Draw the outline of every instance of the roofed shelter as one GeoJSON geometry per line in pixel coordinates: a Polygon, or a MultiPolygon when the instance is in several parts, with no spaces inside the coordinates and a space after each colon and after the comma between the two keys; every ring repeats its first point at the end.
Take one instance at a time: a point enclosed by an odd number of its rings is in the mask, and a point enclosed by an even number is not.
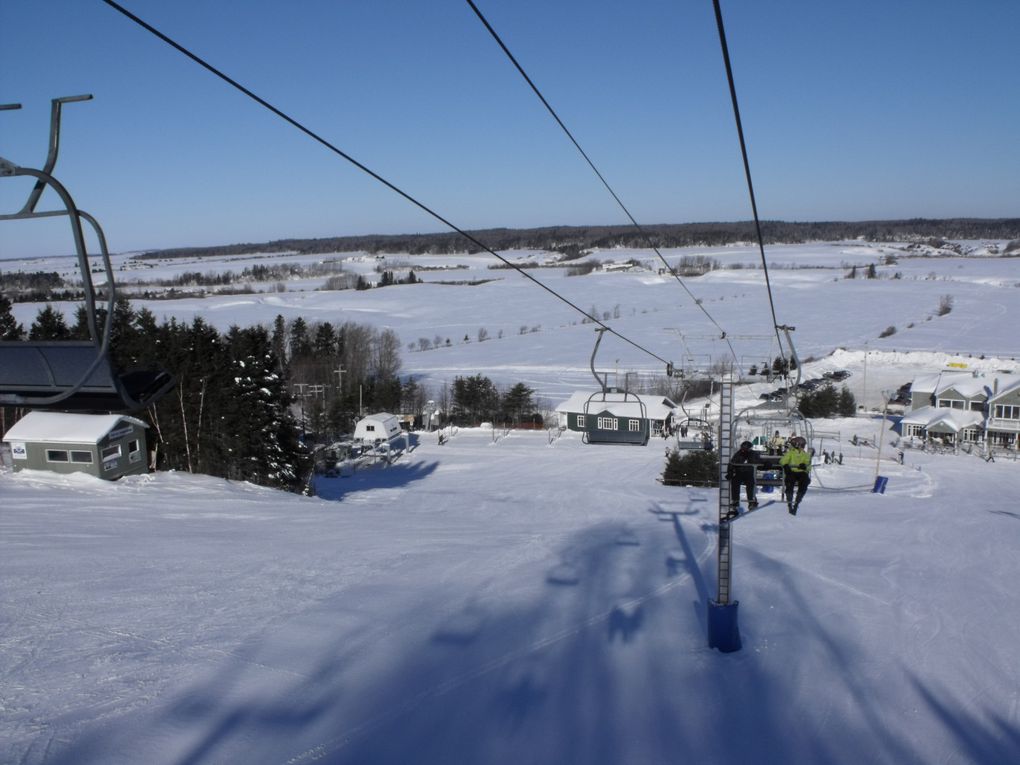
{"type": "Polygon", "coordinates": [[[133,417],[113,414],[98,415],[55,412],[31,411],[8,430],[3,439],[10,446],[14,471],[27,469],[46,470],[64,474],[81,472],[105,479],[114,480],[123,476],[148,472],[146,434],[147,424],[133,417]]]}

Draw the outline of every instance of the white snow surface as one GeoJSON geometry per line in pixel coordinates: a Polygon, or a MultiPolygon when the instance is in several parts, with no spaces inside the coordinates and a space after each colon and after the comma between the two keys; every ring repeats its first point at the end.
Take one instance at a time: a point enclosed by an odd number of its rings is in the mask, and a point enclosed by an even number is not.
{"type": "MultiPolygon", "coordinates": [[[[738,600],[742,650],[724,654],[707,646],[707,604],[717,596],[717,492],[659,485],[666,442],[657,438],[645,446],[587,446],[570,432],[550,443],[548,433],[463,429],[441,446],[428,434],[391,466],[320,481],[315,499],[199,475],[157,473],[107,482],[87,476],[0,469],[0,762],[23,764],[336,763],[365,764],[514,763],[656,764],[677,763],[1012,763],[1020,752],[1020,664],[1016,659],[1020,569],[1020,463],[907,450],[901,465],[888,423],[870,413],[813,423],[826,448],[844,452],[843,465],[820,465],[797,518],[773,504],[733,523],[733,597],[738,600]],[[889,478],[885,495],[870,492],[877,472],[889,478]]],[[[871,407],[904,382],[958,363],[981,375],[1016,371],[1020,260],[987,257],[902,259],[902,279],[842,280],[843,262],[882,262],[883,248],[852,245],[780,247],[780,260],[822,258],[831,268],[774,271],[781,319],[794,323],[807,375],[848,368],[850,388],[871,407]],[[943,294],[955,295],[953,312],[929,319],[943,294]],[[879,341],[876,333],[890,324],[899,332],[879,341]]],[[[499,271],[502,281],[480,287],[414,285],[357,293],[286,293],[148,304],[160,315],[219,317],[216,326],[271,321],[285,302],[311,320],[351,318],[396,327],[407,342],[442,325],[462,334],[503,321],[505,338],[404,355],[404,371],[438,381],[460,369],[565,395],[583,385],[593,334],[519,277],[499,271]],[[541,332],[517,335],[517,325],[542,322],[541,332]]],[[[556,281],[584,306],[621,304],[620,329],[674,355],[678,327],[699,313],[672,283],[648,273],[595,274],[556,281]]],[[[733,333],[765,323],[760,270],[716,271],[688,284],[733,333]]],[[[738,409],[772,386],[759,384],[739,390],[738,409]]],[[[640,356],[619,346],[621,372],[640,356]]],[[[749,247],[720,254],[752,261],[749,247]]]]}

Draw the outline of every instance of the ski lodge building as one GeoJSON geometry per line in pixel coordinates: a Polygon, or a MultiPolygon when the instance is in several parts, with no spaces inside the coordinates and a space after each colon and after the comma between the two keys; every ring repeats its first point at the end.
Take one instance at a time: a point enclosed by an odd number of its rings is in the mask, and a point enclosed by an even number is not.
{"type": "Polygon", "coordinates": [[[397,416],[387,413],[377,413],[366,416],[357,422],[353,436],[354,440],[369,444],[376,445],[388,442],[401,435],[402,431],[397,416]]]}
{"type": "Polygon", "coordinates": [[[584,433],[589,443],[621,443],[646,444],[650,436],[661,435],[664,422],[672,413],[675,417],[676,405],[666,397],[635,394],[614,389],[603,392],[578,391],[554,409],[559,415],[561,428],[584,433]]]}
{"type": "Polygon", "coordinates": [[[147,424],[133,417],[122,415],[73,414],[58,412],[30,411],[6,432],[3,439],[10,447],[14,471],[27,469],[46,470],[64,474],[81,472],[113,481],[121,476],[148,473],[146,435],[147,424]]]}
{"type": "Polygon", "coordinates": [[[938,439],[949,445],[985,443],[988,447],[1017,448],[1020,437],[1020,376],[1003,373],[987,376],[977,372],[945,371],[919,377],[912,381],[910,410],[904,414],[899,423],[900,435],[906,438],[917,438],[925,441],[938,439]]]}

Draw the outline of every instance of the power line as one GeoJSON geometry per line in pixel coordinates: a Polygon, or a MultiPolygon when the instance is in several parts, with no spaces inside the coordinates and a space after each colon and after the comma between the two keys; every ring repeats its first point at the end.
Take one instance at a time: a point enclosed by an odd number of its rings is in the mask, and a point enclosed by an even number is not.
{"type": "Polygon", "coordinates": [[[473,1],[465,0],[511,62],[569,139],[633,225],[645,239],[648,245],[652,249],[681,286],[721,334],[721,338],[726,341],[736,361],[736,353],[725,332],[703,305],[701,300],[696,298],[674,269],[670,266],[643,227],[639,224],[626,206],[604,177],[544,96],[473,1]]]}
{"type": "Polygon", "coordinates": [[[468,240],[479,248],[489,253],[558,299],[620,339],[646,354],[668,366],[670,362],[622,334],[586,311],[489,247],[414,197],[282,111],[134,14],[112,0],[102,0],[109,6],[157,37],[210,72],[354,166],[468,240]]]}
{"type": "Polygon", "coordinates": [[[753,185],[747,149],[743,131],[734,79],[726,38],[724,24],[719,0],[713,0],[718,32],[724,61],[741,151],[759,247],[770,308],[777,341],[782,356],[782,341],[779,334],[780,329],[776,314],[764,248],[763,238],[753,185]]]}

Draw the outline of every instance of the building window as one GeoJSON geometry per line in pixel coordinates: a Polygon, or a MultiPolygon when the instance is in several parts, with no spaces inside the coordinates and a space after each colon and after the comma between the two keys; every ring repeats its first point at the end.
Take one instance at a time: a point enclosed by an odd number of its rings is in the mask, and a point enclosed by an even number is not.
{"type": "Polygon", "coordinates": [[[101,452],[102,460],[105,462],[119,458],[122,454],[121,447],[118,443],[117,445],[110,446],[103,448],[101,452]]]}
{"type": "Polygon", "coordinates": [[[82,464],[93,464],[93,454],[89,451],[82,451],[74,450],[70,452],[71,462],[82,464]]]}
{"type": "Polygon", "coordinates": [[[994,415],[996,418],[1007,419],[1020,419],[1020,406],[1014,405],[995,405],[994,410],[994,415]]]}
{"type": "Polygon", "coordinates": [[[581,414],[577,414],[575,422],[577,428],[585,429],[585,415],[581,414]]]}
{"type": "Polygon", "coordinates": [[[980,440],[980,431],[975,428],[966,428],[961,431],[961,437],[963,442],[970,443],[978,443],[980,440]]]}
{"type": "Polygon", "coordinates": [[[370,432],[374,432],[375,430],[375,425],[370,424],[366,424],[366,431],[370,432]]]}
{"type": "Polygon", "coordinates": [[[628,423],[628,427],[630,432],[638,432],[641,430],[640,421],[636,419],[629,419],[628,423]]]}
{"type": "Polygon", "coordinates": [[[970,410],[975,411],[983,411],[984,402],[976,400],[975,401],[971,401],[969,406],[970,410]]]}
{"type": "Polygon", "coordinates": [[[46,452],[46,458],[48,462],[69,462],[69,457],[67,450],[48,450],[46,452]]]}
{"type": "Polygon", "coordinates": [[[603,430],[617,430],[617,423],[616,418],[610,417],[598,417],[597,422],[598,429],[603,430]]]}
{"type": "Polygon", "coordinates": [[[965,402],[961,400],[951,399],[938,399],[938,408],[944,408],[965,409],[965,402]]]}

